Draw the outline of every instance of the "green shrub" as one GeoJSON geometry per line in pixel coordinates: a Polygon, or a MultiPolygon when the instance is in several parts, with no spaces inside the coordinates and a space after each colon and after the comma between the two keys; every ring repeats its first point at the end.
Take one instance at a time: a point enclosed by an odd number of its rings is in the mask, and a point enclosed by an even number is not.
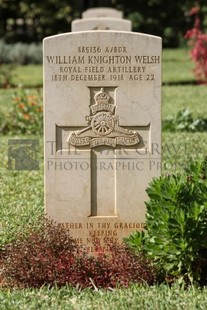
{"type": "Polygon", "coordinates": [[[43,130],[43,115],[42,98],[40,93],[38,92],[34,95],[23,89],[15,90],[11,102],[11,106],[8,113],[4,115],[4,120],[2,124],[0,124],[0,129],[2,133],[7,134],[7,133],[14,134],[36,134],[34,135],[42,134],[43,130]]]}
{"type": "Polygon", "coordinates": [[[34,64],[42,64],[43,55],[42,54],[42,45],[40,42],[39,44],[35,43],[32,43],[28,45],[27,57],[28,61],[27,63],[34,64]]]}
{"type": "Polygon", "coordinates": [[[160,270],[165,272],[167,277],[173,276],[182,280],[207,284],[207,271],[206,267],[207,261],[207,159],[192,163],[185,170],[183,175],[167,175],[153,180],[147,190],[149,200],[146,204],[147,208],[146,223],[146,232],[137,232],[131,235],[127,241],[133,248],[146,254],[148,258],[153,259],[155,264],[160,270]]]}
{"type": "Polygon", "coordinates": [[[183,109],[183,110],[176,112],[178,113],[174,116],[170,116],[166,119],[163,122],[163,130],[165,131],[169,131],[173,132],[178,131],[195,132],[199,132],[206,131],[207,129],[207,119],[205,118],[193,118],[192,113],[187,109],[183,109]]]}
{"type": "Polygon", "coordinates": [[[14,73],[14,66],[12,65],[4,65],[0,64],[0,87],[3,88],[8,88],[13,85],[14,73]]]}
{"type": "Polygon", "coordinates": [[[10,46],[3,41],[4,40],[0,40],[0,63],[2,63],[6,64],[10,62],[9,56],[10,50],[10,46]]]}
{"type": "Polygon", "coordinates": [[[8,63],[24,65],[27,64],[41,64],[42,62],[42,44],[40,43],[37,44],[35,43],[28,44],[24,43],[6,44],[3,40],[0,40],[0,63],[8,64],[8,63]]]}

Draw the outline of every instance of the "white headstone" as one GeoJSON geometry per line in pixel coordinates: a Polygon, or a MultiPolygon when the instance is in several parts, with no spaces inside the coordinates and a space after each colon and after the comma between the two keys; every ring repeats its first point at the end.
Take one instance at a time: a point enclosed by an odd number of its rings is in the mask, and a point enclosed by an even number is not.
{"type": "Polygon", "coordinates": [[[102,240],[121,240],[133,231],[143,229],[145,220],[145,203],[147,196],[145,190],[152,178],[160,174],[161,124],[161,38],[145,34],[113,31],[91,31],[86,32],[69,33],[49,37],[44,39],[44,91],[45,113],[45,199],[47,216],[69,228],[71,234],[79,243],[87,246],[89,253],[93,252],[93,237],[102,240]]]}
{"type": "Polygon", "coordinates": [[[123,13],[121,11],[111,8],[100,7],[98,8],[92,8],[87,10],[82,13],[82,18],[93,18],[106,17],[119,18],[123,18],[123,13]]]}
{"type": "Polygon", "coordinates": [[[132,29],[132,25],[130,20],[127,20],[115,18],[86,18],[84,19],[78,19],[73,21],[72,24],[72,32],[82,31],[91,30],[110,30],[127,31],[131,31],[132,29]]]}

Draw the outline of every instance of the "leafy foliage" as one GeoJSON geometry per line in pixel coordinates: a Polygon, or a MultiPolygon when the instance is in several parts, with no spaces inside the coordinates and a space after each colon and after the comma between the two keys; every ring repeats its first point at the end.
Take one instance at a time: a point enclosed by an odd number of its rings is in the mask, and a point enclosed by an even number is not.
{"type": "Polygon", "coordinates": [[[15,64],[19,64],[23,65],[28,64],[38,64],[42,63],[42,44],[30,43],[32,44],[23,43],[19,42],[19,43],[10,44],[6,44],[3,40],[0,40],[0,62],[6,64],[11,64],[9,63],[15,64]]]}
{"type": "Polygon", "coordinates": [[[87,287],[96,288],[112,288],[118,285],[126,287],[131,283],[144,283],[153,284],[156,278],[155,271],[148,260],[141,254],[135,254],[135,252],[124,244],[108,244],[109,250],[107,255],[98,244],[95,244],[96,248],[96,256],[92,257],[88,255],[86,251],[75,243],[75,242],[69,235],[67,230],[51,221],[43,221],[41,229],[31,229],[27,232],[17,237],[15,241],[11,244],[6,246],[2,255],[2,272],[1,276],[7,285],[11,287],[15,286],[26,287],[40,287],[43,285],[56,286],[60,287],[69,284],[75,287],[83,288],[87,287]]]}
{"type": "Polygon", "coordinates": [[[131,236],[128,240],[130,246],[146,254],[149,258],[153,259],[158,268],[166,273],[167,277],[173,276],[179,278],[180,281],[184,280],[192,282],[196,281],[206,285],[207,281],[207,274],[206,270],[207,256],[207,163],[207,159],[189,164],[191,165],[186,169],[183,175],[175,174],[163,176],[157,179],[154,179],[147,190],[149,200],[146,204],[147,208],[146,225],[146,231],[141,233],[137,232],[131,236]]]}
{"type": "Polygon", "coordinates": [[[177,131],[196,132],[200,132],[205,131],[207,130],[207,119],[205,118],[198,118],[194,119],[192,113],[187,109],[183,109],[183,110],[176,112],[178,113],[174,116],[170,116],[166,119],[163,122],[163,130],[168,131],[174,132],[177,131]]]}
{"type": "Polygon", "coordinates": [[[42,99],[40,93],[33,95],[29,94],[27,90],[19,89],[14,92],[12,99],[12,104],[9,111],[5,116],[2,124],[0,124],[0,128],[2,133],[19,134],[19,133],[24,134],[24,133],[29,134],[41,134],[43,129],[43,116],[42,112],[43,110],[42,103],[42,99]]]}
{"type": "Polygon", "coordinates": [[[6,42],[37,42],[42,40],[46,36],[56,34],[61,32],[65,32],[70,31],[70,24],[73,13],[72,7],[70,4],[71,1],[62,0],[34,1],[29,0],[19,1],[13,1],[1,0],[1,10],[0,15],[1,19],[0,26],[0,36],[5,38],[6,42]],[[21,19],[21,23],[17,23],[17,19],[21,19]],[[5,31],[9,29],[11,31],[5,31]]]}
{"type": "Polygon", "coordinates": [[[2,64],[0,64],[0,87],[3,88],[9,88],[11,85],[12,87],[14,75],[14,66],[12,65],[7,66],[2,64]]]}
{"type": "MultiPolygon", "coordinates": [[[[140,0],[133,1],[121,0],[92,0],[88,1],[62,0],[35,1],[29,0],[15,1],[1,0],[0,23],[0,37],[4,37],[7,42],[38,42],[47,36],[70,31],[70,25],[72,20],[81,16],[81,12],[90,7],[107,6],[122,10],[127,18],[132,20],[134,31],[149,33],[163,37],[163,42],[164,46],[176,47],[179,43],[183,41],[183,35],[189,27],[190,22],[187,12],[194,4],[195,0],[184,0],[180,1],[168,0],[168,6],[164,0],[148,0],[144,1],[140,0]],[[21,20],[21,24],[16,21],[21,20]]],[[[202,11],[204,12],[206,8],[206,0],[200,0],[202,11]]]]}

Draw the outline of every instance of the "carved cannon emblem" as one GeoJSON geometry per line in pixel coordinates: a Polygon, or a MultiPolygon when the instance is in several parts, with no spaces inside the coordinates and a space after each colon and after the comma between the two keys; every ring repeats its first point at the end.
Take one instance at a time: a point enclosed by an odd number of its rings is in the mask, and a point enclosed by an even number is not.
{"type": "Polygon", "coordinates": [[[115,147],[118,145],[130,146],[138,144],[140,140],[137,132],[119,126],[119,117],[115,114],[115,110],[116,106],[110,103],[110,95],[102,89],[94,96],[95,104],[91,106],[91,116],[87,116],[86,119],[89,124],[89,126],[79,131],[72,132],[68,138],[68,143],[75,146],[84,146],[88,145],[92,148],[101,145],[105,145],[115,147]]]}

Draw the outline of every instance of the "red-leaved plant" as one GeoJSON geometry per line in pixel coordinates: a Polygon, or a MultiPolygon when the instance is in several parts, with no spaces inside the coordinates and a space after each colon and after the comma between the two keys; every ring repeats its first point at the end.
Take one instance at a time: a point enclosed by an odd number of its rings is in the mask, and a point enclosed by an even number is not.
{"type": "Polygon", "coordinates": [[[192,48],[190,53],[191,57],[195,64],[194,72],[195,74],[196,79],[200,82],[207,83],[207,34],[203,32],[202,32],[200,24],[200,19],[199,15],[200,11],[199,3],[198,5],[192,8],[189,13],[190,16],[194,16],[194,26],[192,29],[188,30],[186,34],[185,33],[185,38],[189,40],[189,45],[193,47],[192,48]]]}
{"type": "Polygon", "coordinates": [[[83,288],[89,287],[94,288],[113,288],[117,286],[123,286],[127,287],[130,283],[139,283],[154,284],[156,277],[155,269],[151,266],[150,261],[145,258],[142,254],[135,254],[134,250],[130,249],[127,245],[115,243],[107,244],[108,252],[104,253],[103,249],[98,244],[95,244],[96,256],[89,256],[84,249],[77,245],[65,229],[55,224],[51,221],[43,221],[42,229],[37,230],[31,229],[25,234],[16,238],[15,242],[6,246],[2,254],[2,261],[1,259],[2,271],[0,277],[5,285],[9,287],[40,287],[47,284],[51,287],[55,285],[59,287],[69,284],[74,287],[83,288]]]}

